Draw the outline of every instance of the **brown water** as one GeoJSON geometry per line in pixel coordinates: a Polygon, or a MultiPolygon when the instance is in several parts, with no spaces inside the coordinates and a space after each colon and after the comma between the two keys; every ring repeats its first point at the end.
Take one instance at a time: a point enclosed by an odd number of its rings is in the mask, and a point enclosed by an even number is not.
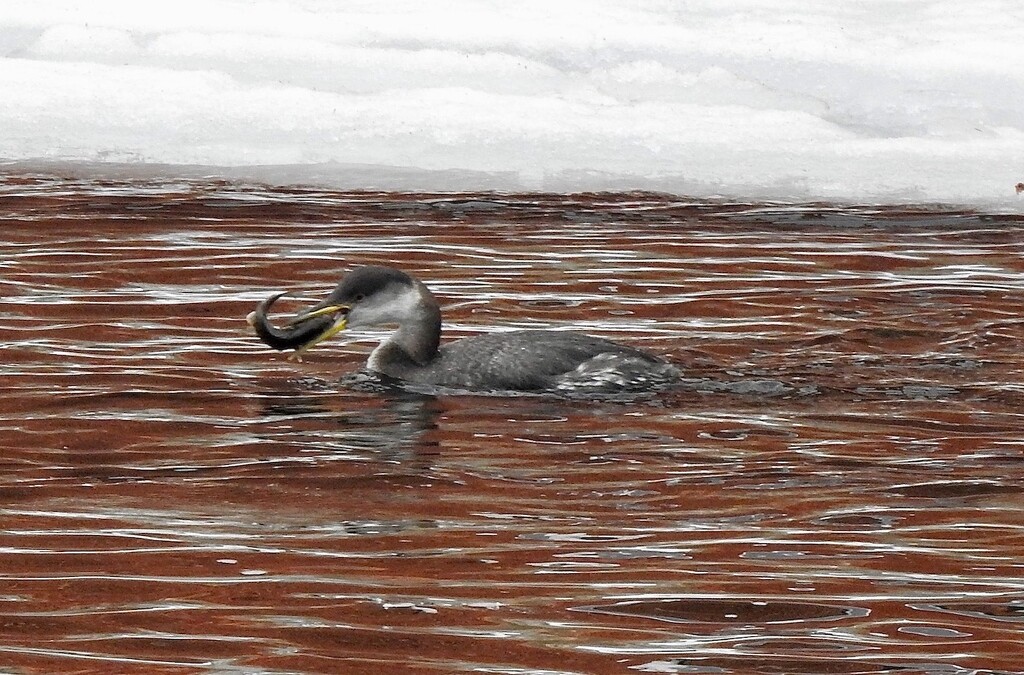
{"type": "Polygon", "coordinates": [[[222,184],[112,183],[6,175],[0,184],[0,672],[7,673],[900,673],[1021,672],[1024,655],[1024,258],[1024,220],[922,208],[897,210],[682,202],[653,195],[422,195],[278,191],[222,184]],[[347,390],[334,378],[359,366],[374,340],[328,343],[297,364],[265,348],[247,332],[243,316],[271,291],[291,288],[322,295],[347,266],[393,262],[429,281],[446,306],[449,335],[466,335],[500,326],[579,327],[663,354],[683,367],[689,380],[677,392],[638,403],[383,395],[347,390]]]}

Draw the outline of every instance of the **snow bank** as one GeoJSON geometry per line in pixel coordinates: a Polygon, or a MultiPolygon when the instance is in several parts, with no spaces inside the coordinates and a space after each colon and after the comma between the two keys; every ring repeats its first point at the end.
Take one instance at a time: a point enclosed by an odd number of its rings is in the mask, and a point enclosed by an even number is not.
{"type": "Polygon", "coordinates": [[[435,189],[651,189],[701,196],[870,202],[932,201],[1015,210],[1024,208],[1013,187],[1024,178],[1024,5],[1012,1],[868,0],[834,3],[791,0],[663,1],[345,0],[142,2],[39,0],[0,4],[0,160],[109,163],[220,167],[223,173],[344,187],[435,189]]]}

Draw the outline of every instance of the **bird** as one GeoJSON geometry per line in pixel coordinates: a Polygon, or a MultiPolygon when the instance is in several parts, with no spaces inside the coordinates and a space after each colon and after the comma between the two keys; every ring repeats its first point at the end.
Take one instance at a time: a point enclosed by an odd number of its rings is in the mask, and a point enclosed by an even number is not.
{"type": "Polygon", "coordinates": [[[271,306],[282,294],[277,294],[262,302],[247,319],[265,343],[276,349],[295,349],[297,356],[343,330],[393,325],[397,328],[372,351],[365,366],[367,371],[406,383],[467,392],[550,392],[555,393],[638,392],[660,389],[678,380],[681,372],[674,364],[643,350],[579,332],[535,329],[494,332],[441,344],[442,320],[440,305],[428,287],[418,279],[394,267],[374,265],[355,268],[344,276],[323,301],[296,315],[285,328],[274,327],[266,316],[271,306]]]}

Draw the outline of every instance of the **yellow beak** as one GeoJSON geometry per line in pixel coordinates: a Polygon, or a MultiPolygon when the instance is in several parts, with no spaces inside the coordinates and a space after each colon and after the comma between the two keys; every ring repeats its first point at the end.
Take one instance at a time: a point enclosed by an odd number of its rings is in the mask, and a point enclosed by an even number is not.
{"type": "Polygon", "coordinates": [[[331,305],[300,316],[291,322],[292,325],[308,319],[331,314],[341,313],[332,326],[314,339],[298,348],[295,351],[291,358],[301,361],[302,354],[311,349],[316,345],[332,337],[346,328],[347,324],[347,319],[346,314],[350,307],[343,305],[331,305]]]}
{"type": "Polygon", "coordinates": [[[345,305],[331,305],[306,313],[302,314],[290,321],[288,325],[295,325],[311,318],[339,313],[347,313],[350,307],[345,305]]]}

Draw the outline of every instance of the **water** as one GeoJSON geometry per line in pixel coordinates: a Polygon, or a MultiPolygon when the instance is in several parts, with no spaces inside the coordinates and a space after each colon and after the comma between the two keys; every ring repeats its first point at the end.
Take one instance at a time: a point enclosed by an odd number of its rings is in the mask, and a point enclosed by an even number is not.
{"type": "Polygon", "coordinates": [[[8,174],[0,183],[0,467],[0,671],[15,673],[747,673],[1020,672],[1024,618],[1024,457],[1022,219],[930,209],[882,209],[683,202],[655,195],[478,195],[346,194],[201,183],[94,182],[8,174]],[[361,364],[377,335],[320,345],[298,364],[264,348],[248,331],[243,317],[274,290],[293,289],[310,301],[326,292],[347,266],[392,262],[428,281],[444,303],[449,337],[505,327],[578,327],[662,354],[682,366],[688,379],[678,391],[637,403],[373,394],[344,388],[335,378],[361,364]]]}

